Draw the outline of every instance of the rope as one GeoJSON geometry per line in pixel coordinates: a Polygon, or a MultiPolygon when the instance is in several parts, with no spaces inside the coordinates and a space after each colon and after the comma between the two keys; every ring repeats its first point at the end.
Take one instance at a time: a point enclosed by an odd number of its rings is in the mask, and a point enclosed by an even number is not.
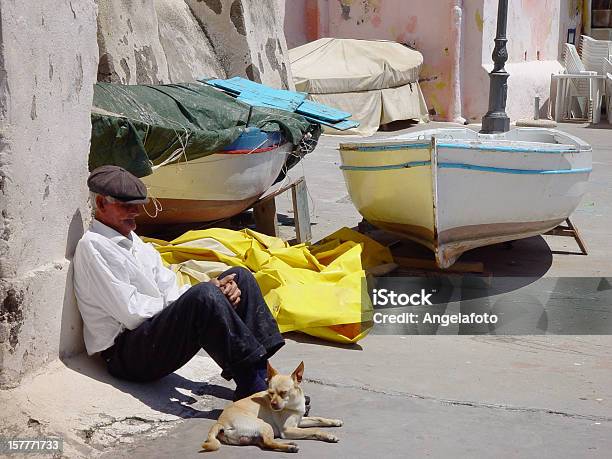
{"type": "Polygon", "coordinates": [[[154,205],[155,213],[154,215],[151,214],[146,207],[147,206],[143,204],[143,208],[145,212],[150,218],[155,219],[159,213],[163,210],[163,207],[160,202],[156,197],[152,196],[151,195],[151,199],[154,205]]]}

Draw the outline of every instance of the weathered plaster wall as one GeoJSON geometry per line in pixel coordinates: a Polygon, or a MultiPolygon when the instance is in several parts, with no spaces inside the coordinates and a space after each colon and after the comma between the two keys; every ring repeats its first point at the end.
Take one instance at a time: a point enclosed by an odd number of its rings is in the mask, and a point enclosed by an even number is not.
{"type": "Polygon", "coordinates": [[[342,38],[383,39],[406,43],[423,53],[425,60],[421,74],[423,91],[429,106],[442,118],[446,117],[450,92],[452,58],[450,49],[451,39],[450,21],[452,0],[413,0],[409,2],[398,0],[363,0],[359,1],[345,0],[332,1],[322,0],[286,0],[287,10],[291,9],[291,14],[286,14],[285,25],[285,32],[288,44],[293,47],[324,36],[330,36],[342,38]],[[432,28],[432,23],[438,24],[432,28]],[[301,25],[297,18],[301,18],[301,25]]]}
{"type": "Polygon", "coordinates": [[[222,77],[242,76],[277,87],[293,87],[286,58],[287,48],[283,29],[284,1],[278,0],[99,0],[98,37],[100,52],[99,80],[129,84],[166,83],[192,81],[201,76],[222,77]]]}
{"type": "Polygon", "coordinates": [[[330,36],[329,31],[329,5],[325,2],[318,0],[291,0],[286,2],[286,11],[284,23],[285,34],[288,48],[290,49],[316,39],[330,36]]]}
{"type": "Polygon", "coordinates": [[[413,0],[409,2],[388,0],[350,1],[344,0],[340,2],[330,2],[329,18],[330,24],[329,29],[335,36],[345,38],[385,39],[407,44],[418,50],[426,57],[421,72],[422,88],[430,109],[434,110],[439,118],[446,119],[448,112],[448,102],[451,96],[450,92],[452,59],[451,54],[451,0],[440,0],[433,2],[429,0],[413,0]]]}
{"type": "Polygon", "coordinates": [[[23,375],[59,354],[81,350],[82,342],[78,337],[79,320],[75,302],[70,290],[69,263],[87,218],[87,191],[83,177],[87,176],[92,91],[97,68],[96,7],[94,0],[41,0],[34,2],[3,0],[0,6],[0,387],[16,385],[23,375]]]}
{"type": "MultiPolygon", "coordinates": [[[[289,46],[293,47],[323,36],[346,38],[387,39],[409,44],[423,53],[422,87],[428,106],[435,111],[437,119],[458,120],[461,115],[471,121],[478,121],[487,110],[489,81],[487,73],[492,67],[491,54],[494,44],[498,0],[412,0],[408,2],[403,0],[287,0],[287,9],[291,4],[293,13],[285,18],[285,32],[289,46]]],[[[560,68],[558,62],[562,45],[567,35],[567,28],[580,24],[581,0],[517,0],[509,2],[508,29],[509,70],[511,74],[509,86],[508,114],[513,119],[531,116],[533,112],[533,98],[539,94],[543,104],[549,97],[550,74],[560,68]]]]}
{"type": "MultiPolygon", "coordinates": [[[[580,2],[576,0],[523,0],[509,3],[507,38],[508,60],[506,68],[510,75],[508,82],[508,90],[507,113],[511,120],[532,117],[535,96],[541,97],[541,116],[546,116],[550,91],[550,75],[559,71],[562,45],[565,41],[568,27],[574,27],[580,23],[580,2]]],[[[468,20],[464,29],[464,41],[463,108],[464,116],[471,121],[480,121],[488,106],[488,91],[483,95],[483,88],[489,88],[488,72],[492,69],[492,54],[496,32],[497,0],[464,0],[465,16],[468,20]],[[481,49],[480,57],[481,65],[477,66],[478,54],[472,54],[471,49],[481,49]]]]}
{"type": "Polygon", "coordinates": [[[196,77],[206,75],[225,77],[224,72],[217,60],[211,44],[184,0],[99,0],[98,25],[98,38],[100,57],[98,80],[125,84],[155,84],[186,81],[193,81],[196,77]]]}

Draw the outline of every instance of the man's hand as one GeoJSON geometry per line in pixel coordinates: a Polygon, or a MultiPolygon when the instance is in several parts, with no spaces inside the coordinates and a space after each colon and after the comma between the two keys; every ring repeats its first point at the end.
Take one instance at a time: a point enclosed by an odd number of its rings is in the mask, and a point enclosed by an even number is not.
{"type": "Polygon", "coordinates": [[[233,306],[236,307],[240,301],[241,292],[234,280],[236,275],[235,274],[231,274],[221,279],[214,278],[210,282],[220,288],[222,292],[233,306]]]}

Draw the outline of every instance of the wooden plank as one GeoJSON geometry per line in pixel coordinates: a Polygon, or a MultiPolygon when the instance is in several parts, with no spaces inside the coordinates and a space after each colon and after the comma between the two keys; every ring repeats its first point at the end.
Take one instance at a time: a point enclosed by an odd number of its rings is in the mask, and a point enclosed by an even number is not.
{"type": "Polygon", "coordinates": [[[484,273],[484,266],[482,262],[457,262],[448,268],[444,269],[439,268],[434,260],[417,258],[401,257],[394,257],[394,261],[401,267],[437,271],[461,273],[484,273]]]}
{"type": "Polygon", "coordinates": [[[290,179],[289,182],[283,184],[284,180],[273,185],[261,196],[257,202],[259,203],[283,193],[293,187],[297,183],[304,180],[304,176],[293,179],[290,179]]]}
{"type": "Polygon", "coordinates": [[[307,96],[307,93],[276,89],[239,77],[235,77],[228,80],[211,79],[204,82],[216,87],[239,95],[238,100],[253,106],[262,106],[275,108],[293,112],[301,105],[307,96]]]}
{"type": "Polygon", "coordinates": [[[302,115],[307,119],[316,123],[322,124],[326,126],[329,126],[342,131],[359,126],[360,124],[359,122],[351,120],[345,120],[337,123],[333,123],[306,115],[302,115]]]}
{"type": "Polygon", "coordinates": [[[275,200],[272,198],[258,203],[253,206],[253,212],[257,231],[267,235],[277,237],[278,235],[278,224],[276,211],[275,200]]]}
{"type": "Polygon", "coordinates": [[[200,82],[204,83],[234,94],[237,95],[241,92],[239,88],[234,85],[230,84],[225,84],[225,80],[217,79],[208,79],[210,80],[201,79],[200,82]]]}
{"type": "Polygon", "coordinates": [[[326,125],[342,131],[359,126],[359,122],[347,119],[352,114],[325,105],[306,100],[307,93],[276,89],[238,77],[234,77],[228,80],[212,79],[200,81],[218,88],[237,96],[239,100],[252,106],[270,107],[298,113],[313,122],[326,125]]]}
{"type": "Polygon", "coordinates": [[[395,263],[389,263],[371,267],[366,269],[366,273],[375,277],[381,277],[391,273],[396,270],[400,266],[395,263]]]}
{"type": "Polygon", "coordinates": [[[206,83],[214,85],[221,88],[227,88],[234,91],[258,93],[260,92],[272,94],[279,98],[285,98],[292,99],[297,95],[301,96],[302,100],[305,100],[308,94],[304,92],[286,90],[273,88],[241,77],[235,77],[225,80],[216,79],[204,81],[206,83]]]}
{"type": "Polygon", "coordinates": [[[288,100],[281,98],[277,98],[273,96],[248,92],[242,92],[237,100],[255,107],[267,107],[293,112],[301,102],[301,99],[297,98],[293,100],[288,100]]]}
{"type": "Polygon", "coordinates": [[[568,217],[566,220],[568,227],[573,233],[574,238],[580,249],[583,255],[588,255],[588,252],[586,244],[580,235],[579,231],[577,229],[570,220],[568,217]]]}
{"type": "MultiPolygon", "coordinates": [[[[565,222],[567,226],[559,225],[546,233],[543,234],[548,235],[567,237],[572,237],[576,242],[581,251],[580,254],[584,255],[588,255],[587,247],[585,242],[582,238],[579,232],[573,224],[568,217],[565,222]]],[[[559,253],[570,254],[573,252],[556,252],[559,253]]]]}
{"type": "Polygon", "coordinates": [[[334,123],[345,120],[351,116],[351,113],[347,112],[322,104],[308,100],[304,100],[301,105],[297,108],[296,112],[300,114],[311,116],[315,118],[320,119],[334,123]]]}
{"type": "Polygon", "coordinates": [[[303,179],[296,182],[292,187],[292,198],[294,214],[294,222],[295,226],[297,243],[307,242],[312,239],[310,217],[308,205],[308,197],[306,183],[303,179]]]}
{"type": "Polygon", "coordinates": [[[570,237],[574,238],[575,236],[574,232],[571,230],[566,228],[558,227],[557,227],[544,234],[549,235],[569,237],[570,237]]]}

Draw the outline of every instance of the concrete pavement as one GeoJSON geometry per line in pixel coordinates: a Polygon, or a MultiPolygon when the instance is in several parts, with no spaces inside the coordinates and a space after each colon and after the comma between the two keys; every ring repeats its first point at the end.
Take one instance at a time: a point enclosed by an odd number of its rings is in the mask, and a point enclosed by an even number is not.
{"type": "MultiPolygon", "coordinates": [[[[333,429],[341,440],[337,445],[313,441],[299,441],[301,456],[322,458],[409,457],[518,457],[522,458],[607,457],[612,449],[612,361],[612,344],[609,337],[494,337],[370,336],[361,342],[361,348],[347,349],[291,340],[273,363],[287,373],[303,359],[306,365],[304,388],[312,396],[313,415],[343,419],[345,426],[333,429]]],[[[198,449],[214,420],[191,418],[158,439],[138,440],[134,445],[113,450],[102,457],[200,457],[198,449]]],[[[222,458],[290,456],[285,454],[262,451],[255,447],[224,447],[213,456],[222,458]]]]}
{"type": "MultiPolygon", "coordinates": [[[[302,457],[350,458],[378,456],[389,457],[609,457],[612,446],[612,336],[370,336],[352,348],[331,346],[295,334],[275,359],[275,364],[289,372],[303,359],[306,365],[305,388],[313,399],[313,414],[344,419],[344,427],[335,429],[341,440],[338,445],[299,440],[302,457]]],[[[584,125],[566,124],[559,128],[586,139],[594,147],[594,167],[589,192],[572,218],[587,242],[590,252],[588,257],[560,253],[578,249],[572,239],[544,236],[516,242],[511,251],[499,246],[474,250],[461,259],[483,261],[487,270],[497,275],[572,276],[612,276],[610,230],[612,226],[612,130],[592,128],[584,125]]],[[[317,240],[344,226],[353,227],[362,219],[351,204],[339,168],[338,137],[323,137],[316,151],[293,171],[306,175],[312,201],[313,238],[317,240]]],[[[165,435],[111,451],[107,457],[199,457],[198,449],[213,420],[189,419],[165,435]]],[[[225,447],[214,455],[221,458],[288,455],[261,451],[254,447],[225,447]]],[[[285,237],[292,236],[290,200],[284,195],[277,202],[285,237]]],[[[377,133],[376,137],[387,137],[401,133],[377,133]]],[[[410,130],[434,127],[417,125],[410,130]]]]}

